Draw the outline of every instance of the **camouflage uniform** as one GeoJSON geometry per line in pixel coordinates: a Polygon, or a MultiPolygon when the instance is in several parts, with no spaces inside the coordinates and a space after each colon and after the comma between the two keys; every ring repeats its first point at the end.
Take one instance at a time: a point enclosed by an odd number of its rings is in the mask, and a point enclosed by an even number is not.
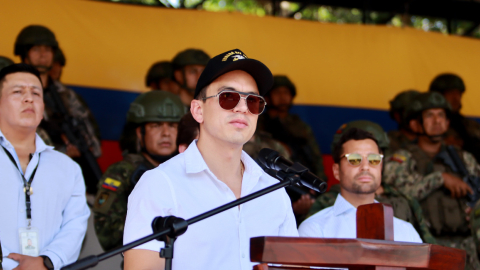
{"type": "Polygon", "coordinates": [[[416,141],[412,141],[400,131],[396,130],[392,130],[387,133],[389,138],[390,143],[389,146],[388,150],[385,154],[387,155],[396,151],[399,149],[403,149],[407,147],[410,144],[414,143],[416,141]]]}
{"type": "Polygon", "coordinates": [[[271,134],[273,138],[283,143],[289,147],[292,161],[301,163],[311,170],[315,174],[322,179],[326,179],[326,176],[324,172],[323,159],[320,150],[310,126],[301,120],[299,116],[290,114],[285,119],[271,118],[268,113],[264,113],[259,117],[257,130],[265,131],[271,134]]]}
{"type": "Polygon", "coordinates": [[[252,159],[256,160],[258,156],[259,151],[264,148],[269,148],[278,152],[282,156],[288,159],[290,158],[290,154],[283,144],[276,140],[272,138],[271,134],[261,131],[256,131],[252,139],[254,139],[249,141],[243,146],[243,150],[252,157],[252,159]]]}
{"type": "MultiPolygon", "coordinates": [[[[123,245],[123,233],[127,210],[127,203],[128,197],[137,182],[144,172],[155,167],[145,157],[147,156],[158,163],[161,163],[160,158],[168,159],[168,156],[162,156],[153,154],[142,144],[142,154],[131,153],[124,156],[124,160],[110,166],[100,180],[98,184],[98,190],[93,208],[95,227],[99,241],[102,246],[106,251],[123,245]]],[[[182,117],[185,113],[185,109],[179,97],[171,93],[164,91],[151,91],[139,95],[131,104],[127,116],[127,123],[133,131],[140,126],[143,134],[143,142],[145,137],[145,124],[151,122],[179,122],[182,117]]]]}
{"type": "Polygon", "coordinates": [[[93,208],[94,216],[94,223],[97,236],[100,243],[104,250],[110,250],[123,245],[123,232],[127,211],[127,199],[141,175],[147,170],[154,168],[154,165],[149,162],[140,154],[127,154],[122,161],[116,163],[110,166],[102,177],[98,186],[98,190],[93,208]]]}
{"type": "Polygon", "coordinates": [[[43,129],[39,127],[38,126],[36,132],[44,142],[46,144],[50,146],[53,146],[53,142],[51,141],[50,137],[47,132],[43,129]]]}
{"type": "MultiPolygon", "coordinates": [[[[427,222],[427,224],[434,234],[438,243],[442,245],[463,249],[467,251],[467,269],[480,269],[473,237],[471,236],[469,227],[464,210],[466,206],[464,199],[452,199],[443,187],[444,181],[443,182],[442,172],[447,172],[452,173],[451,169],[438,158],[430,156],[425,152],[416,144],[411,144],[405,149],[398,150],[391,156],[386,158],[386,162],[383,179],[385,183],[392,185],[408,196],[410,196],[419,200],[427,222]],[[444,228],[444,224],[448,225],[448,228],[444,228]]],[[[469,172],[474,175],[480,175],[480,167],[473,156],[467,152],[458,149],[459,154],[469,172]]],[[[445,146],[442,146],[441,151],[445,151],[445,146]]]]}

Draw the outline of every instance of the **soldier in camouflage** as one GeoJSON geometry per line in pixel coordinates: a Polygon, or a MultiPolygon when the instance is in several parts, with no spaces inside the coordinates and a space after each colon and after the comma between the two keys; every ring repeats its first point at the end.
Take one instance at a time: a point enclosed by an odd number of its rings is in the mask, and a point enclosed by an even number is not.
{"type": "Polygon", "coordinates": [[[61,83],[52,79],[48,73],[52,66],[54,55],[58,48],[58,43],[53,32],[44,26],[36,25],[30,25],[21,30],[16,40],[14,51],[15,55],[19,55],[24,63],[32,65],[39,70],[44,90],[44,98],[45,106],[44,119],[40,125],[48,134],[56,150],[60,151],[65,153],[75,160],[82,168],[83,175],[86,183],[88,193],[92,194],[96,194],[96,186],[98,179],[94,170],[88,163],[85,156],[81,154],[77,145],[70,142],[63,129],[67,117],[60,111],[59,106],[64,107],[80,128],[77,129],[78,135],[84,139],[87,146],[92,155],[98,158],[101,154],[101,149],[98,126],[92,114],[86,105],[82,103],[78,95],[72,90],[66,87],[61,83]],[[57,104],[55,97],[58,96],[62,104],[57,104]]]}
{"type": "MultiPolygon", "coordinates": [[[[406,90],[408,91],[403,91],[396,95],[392,101],[390,101],[390,110],[389,114],[392,119],[397,122],[398,126],[398,130],[393,130],[387,133],[390,141],[388,151],[394,152],[399,149],[404,148],[409,144],[413,142],[416,138],[416,134],[411,131],[408,124],[404,119],[404,111],[406,107],[410,104],[413,98],[421,92],[414,90],[406,90]]],[[[388,153],[385,154],[388,155],[388,153]]]]}
{"type": "Polygon", "coordinates": [[[145,85],[152,90],[164,90],[180,96],[180,86],[173,78],[173,68],[171,63],[167,61],[160,61],[153,64],[148,71],[145,80],[145,85]]]}
{"type": "Polygon", "coordinates": [[[311,170],[311,172],[323,179],[326,179],[323,166],[323,159],[320,150],[310,126],[304,122],[296,115],[290,114],[289,110],[293,104],[293,100],[296,95],[296,87],[286,76],[278,75],[274,77],[274,84],[271,91],[265,97],[268,105],[266,113],[264,113],[259,117],[257,130],[265,131],[271,134],[273,138],[281,142],[288,147],[288,149],[291,154],[292,161],[301,163],[311,170]]]}
{"type": "MultiPolygon", "coordinates": [[[[408,145],[406,149],[399,149],[386,159],[384,178],[385,182],[395,187],[408,196],[415,198],[419,201],[430,230],[435,237],[438,244],[467,250],[467,269],[480,269],[478,258],[470,227],[468,214],[471,210],[466,204],[466,195],[472,192],[471,186],[462,181],[461,176],[457,175],[442,157],[446,149],[443,138],[448,129],[449,117],[451,110],[449,104],[442,95],[436,92],[418,94],[405,111],[405,118],[409,123],[411,130],[417,133],[418,138],[417,143],[408,145]]],[[[467,152],[457,148],[458,153],[469,173],[476,176],[480,175],[480,167],[473,156],[467,152]]]]}
{"type": "Polygon", "coordinates": [[[61,76],[64,68],[66,64],[66,59],[64,54],[59,46],[55,52],[52,66],[49,72],[50,77],[55,81],[60,81],[61,76]]]}
{"type": "Polygon", "coordinates": [[[121,246],[123,242],[123,232],[127,211],[127,198],[137,182],[144,172],[157,166],[178,153],[176,142],[178,123],[185,113],[185,108],[177,95],[164,91],[152,91],[139,95],[130,106],[127,116],[127,124],[133,124],[140,148],[139,154],[132,153],[125,155],[123,160],[110,166],[102,177],[98,185],[98,190],[93,209],[94,215],[95,229],[100,243],[105,251],[121,246]]]}
{"type": "Polygon", "coordinates": [[[462,106],[461,99],[466,89],[464,82],[458,75],[446,73],[438,75],[430,84],[429,91],[437,92],[442,94],[451,106],[450,125],[446,135],[445,136],[445,142],[448,144],[455,145],[472,154],[476,158],[477,162],[480,162],[480,123],[472,119],[467,118],[460,113],[462,106]]]}
{"type": "Polygon", "coordinates": [[[172,62],[173,72],[173,76],[174,80],[178,83],[179,87],[176,94],[180,97],[185,106],[189,107],[196,87],[197,82],[205,67],[210,59],[210,56],[203,51],[198,49],[187,49],[180,52],[173,58],[172,62]]]}
{"type": "MultiPolygon", "coordinates": [[[[436,243],[435,239],[430,232],[424,218],[419,202],[415,199],[402,193],[390,185],[389,185],[382,181],[381,185],[375,194],[375,199],[380,202],[392,205],[394,212],[394,216],[411,223],[420,235],[424,242],[434,244],[436,243]]],[[[332,151],[334,147],[338,142],[343,134],[350,129],[353,128],[361,129],[370,133],[374,136],[383,152],[385,153],[389,146],[389,139],[382,127],[375,123],[364,120],[357,120],[342,125],[336,133],[331,145],[332,151]]],[[[311,208],[308,217],[324,209],[333,205],[340,191],[340,185],[336,184],[331,187],[329,191],[317,197],[316,201],[311,208]]]]}

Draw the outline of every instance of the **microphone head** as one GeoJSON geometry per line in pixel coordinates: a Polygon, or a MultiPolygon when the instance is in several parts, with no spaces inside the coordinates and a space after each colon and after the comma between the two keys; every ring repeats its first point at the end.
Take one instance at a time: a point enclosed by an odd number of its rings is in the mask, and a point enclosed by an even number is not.
{"type": "Polygon", "coordinates": [[[258,161],[263,164],[266,168],[273,169],[275,169],[275,161],[280,155],[278,152],[268,148],[264,148],[260,150],[258,156],[258,161]]]}

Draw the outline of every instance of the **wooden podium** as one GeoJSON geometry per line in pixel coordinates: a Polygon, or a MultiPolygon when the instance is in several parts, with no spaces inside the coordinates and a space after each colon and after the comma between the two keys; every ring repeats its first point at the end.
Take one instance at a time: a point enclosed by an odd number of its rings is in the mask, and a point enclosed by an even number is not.
{"type": "Polygon", "coordinates": [[[359,206],[357,212],[357,239],[319,238],[271,237],[261,237],[251,238],[250,245],[250,256],[252,262],[260,262],[261,264],[255,266],[253,270],[280,270],[309,268],[310,266],[319,267],[347,268],[351,270],[394,270],[407,269],[464,270],[466,254],[464,250],[439,246],[440,245],[399,242],[393,242],[393,211],[391,206],[379,203],[359,206]],[[278,264],[283,266],[271,266],[267,264],[278,264]]]}

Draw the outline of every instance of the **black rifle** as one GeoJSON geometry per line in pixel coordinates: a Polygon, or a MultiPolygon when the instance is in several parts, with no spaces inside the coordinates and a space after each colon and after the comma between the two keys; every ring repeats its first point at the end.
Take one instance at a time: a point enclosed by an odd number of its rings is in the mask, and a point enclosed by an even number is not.
{"type": "MultiPolygon", "coordinates": [[[[93,173],[96,179],[95,183],[97,183],[102,176],[102,172],[97,162],[95,157],[90,150],[88,145],[83,136],[83,134],[88,134],[87,129],[84,122],[80,119],[75,118],[70,115],[65,106],[58,92],[57,88],[52,82],[48,88],[48,92],[50,95],[55,105],[55,110],[61,118],[61,127],[62,131],[65,135],[69,141],[69,143],[75,145],[81,154],[81,155],[86,161],[89,167],[93,173]]],[[[84,180],[88,183],[87,179],[84,180]]]]}
{"type": "Polygon", "coordinates": [[[480,177],[470,174],[467,169],[464,163],[453,146],[449,145],[450,146],[446,146],[446,151],[440,152],[437,156],[443,160],[452,170],[455,173],[459,174],[464,182],[473,190],[473,194],[467,193],[467,206],[473,207],[480,198],[480,177]]]}

